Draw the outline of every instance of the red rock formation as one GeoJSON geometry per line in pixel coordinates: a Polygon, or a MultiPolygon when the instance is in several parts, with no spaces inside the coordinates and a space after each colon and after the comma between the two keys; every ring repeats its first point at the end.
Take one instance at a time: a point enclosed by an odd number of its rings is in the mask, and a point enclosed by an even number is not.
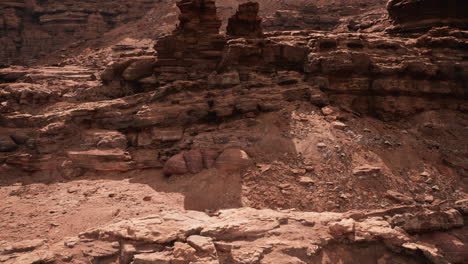
{"type": "Polygon", "coordinates": [[[181,12],[179,19],[179,24],[172,34],[159,40],[155,47],[158,53],[158,60],[156,72],[160,81],[165,82],[180,79],[197,79],[214,70],[221,57],[225,42],[224,37],[218,33],[221,25],[221,21],[218,17],[214,0],[180,0],[176,3],[181,12]]]}
{"type": "Polygon", "coordinates": [[[235,15],[231,17],[228,21],[227,31],[227,35],[233,37],[260,37],[263,35],[261,24],[263,19],[258,16],[259,8],[259,4],[256,2],[248,2],[246,3],[240,4],[238,9],[235,15]]]}
{"type": "Polygon", "coordinates": [[[390,0],[387,5],[388,12],[390,17],[393,21],[399,31],[406,31],[425,30],[435,26],[453,26],[463,28],[468,28],[468,2],[464,0],[390,0]]]}
{"type": "Polygon", "coordinates": [[[74,1],[70,0],[62,1],[39,1],[9,0],[0,2],[0,57],[0,62],[8,64],[12,62],[21,63],[34,61],[50,52],[57,51],[75,42],[99,37],[104,33],[127,22],[139,19],[160,0],[142,0],[134,1],[130,4],[123,0],[101,1],[74,1]]]}

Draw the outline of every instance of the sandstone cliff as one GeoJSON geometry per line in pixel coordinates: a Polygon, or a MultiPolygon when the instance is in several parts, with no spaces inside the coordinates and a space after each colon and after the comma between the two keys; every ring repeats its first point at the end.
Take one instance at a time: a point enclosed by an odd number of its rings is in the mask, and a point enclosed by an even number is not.
{"type": "MultiPolygon", "coordinates": [[[[236,1],[180,0],[166,3],[168,9],[150,9],[147,15],[129,24],[123,19],[131,13],[108,15],[111,19],[122,18],[109,33],[63,51],[64,57],[51,54],[55,62],[30,66],[5,65],[0,70],[0,236],[0,263],[324,263],[467,263],[467,198],[468,154],[467,127],[468,35],[463,24],[451,24],[453,7],[447,16],[430,8],[432,0],[420,0],[426,25],[413,27],[414,1],[389,1],[389,18],[381,1],[313,1],[265,1],[255,4],[236,1]],[[285,25],[270,23],[284,20],[285,16],[274,15],[278,7],[288,8],[285,14],[295,13],[300,19],[285,25]],[[150,20],[158,14],[177,9],[162,20],[150,20]],[[153,29],[155,39],[142,39],[153,29]],[[332,18],[325,24],[322,10],[332,18]]],[[[49,22],[65,36],[76,36],[66,28],[82,28],[84,12],[66,13],[79,5],[65,2],[41,1],[43,8],[56,11],[39,12],[45,30],[49,22]]],[[[30,10],[29,2],[7,1],[8,7],[20,12],[30,10]]],[[[103,17],[117,0],[98,5],[88,2],[103,17]]]]}

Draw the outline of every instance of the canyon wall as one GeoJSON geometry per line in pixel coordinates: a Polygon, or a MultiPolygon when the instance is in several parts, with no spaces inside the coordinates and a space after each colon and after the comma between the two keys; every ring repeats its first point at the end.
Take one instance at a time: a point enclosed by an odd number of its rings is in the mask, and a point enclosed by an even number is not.
{"type": "MultiPolygon", "coordinates": [[[[129,2],[121,0],[116,0],[101,2],[96,0],[66,1],[42,0],[9,0],[0,2],[0,44],[2,48],[0,52],[0,64],[30,64],[38,61],[43,62],[52,57],[57,55],[52,53],[63,51],[60,55],[68,57],[73,48],[89,44],[89,40],[95,40],[99,44],[111,42],[129,35],[157,37],[162,33],[169,33],[177,22],[178,9],[174,0],[141,0],[129,2]],[[103,35],[112,31],[115,31],[105,39],[103,35]]],[[[309,0],[297,1],[275,0],[258,1],[261,7],[260,14],[264,19],[264,31],[288,29],[287,30],[309,29],[326,30],[382,30],[380,23],[386,14],[384,0],[328,1],[309,0]]],[[[236,12],[238,4],[247,1],[241,0],[229,0],[216,3],[220,19],[224,22],[220,31],[225,32],[228,18],[236,12]]]]}
{"type": "Polygon", "coordinates": [[[9,0],[0,2],[0,47],[0,60],[1,64],[33,62],[40,57],[69,45],[78,41],[83,41],[99,37],[102,34],[120,25],[139,19],[149,10],[162,1],[158,0],[142,0],[129,2],[120,0],[103,2],[90,0],[76,1],[30,0],[9,0]]]}

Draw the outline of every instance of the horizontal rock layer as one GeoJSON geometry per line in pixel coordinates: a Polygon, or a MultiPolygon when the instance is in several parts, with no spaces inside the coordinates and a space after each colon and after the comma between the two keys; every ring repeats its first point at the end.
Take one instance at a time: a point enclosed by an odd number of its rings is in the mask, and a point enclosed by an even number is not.
{"type": "Polygon", "coordinates": [[[466,233],[465,229],[453,229],[464,225],[460,212],[450,208],[430,210],[419,207],[399,207],[384,211],[345,213],[313,213],[290,211],[256,210],[248,208],[221,211],[211,216],[201,212],[185,211],[165,211],[158,215],[137,219],[132,219],[83,232],[79,237],[69,238],[59,243],[45,246],[44,241],[26,241],[10,245],[0,246],[3,263],[15,263],[15,261],[50,262],[65,258],[74,262],[81,261],[99,263],[110,261],[123,264],[154,263],[317,263],[346,261],[350,263],[368,263],[393,261],[397,259],[405,263],[449,263],[453,261],[466,260],[467,241],[460,240],[466,233]],[[418,228],[409,230],[409,225],[427,227],[426,223],[431,223],[429,230],[418,228]],[[430,236],[448,239],[443,241],[430,240],[430,236]],[[405,230],[416,232],[419,236],[408,235],[405,230]],[[400,223],[386,219],[399,219],[400,223]],[[421,234],[423,230],[431,233],[421,234]]]}

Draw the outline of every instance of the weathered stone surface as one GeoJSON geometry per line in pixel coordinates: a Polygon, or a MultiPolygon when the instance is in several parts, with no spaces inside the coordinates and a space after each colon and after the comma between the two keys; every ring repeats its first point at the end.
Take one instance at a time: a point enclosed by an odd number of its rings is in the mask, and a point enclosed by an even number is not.
{"type": "Polygon", "coordinates": [[[219,154],[219,152],[214,150],[204,150],[202,151],[203,159],[203,164],[206,169],[214,168],[216,160],[218,158],[219,154]]]}
{"type": "Polygon", "coordinates": [[[138,254],[134,256],[132,264],[171,264],[172,262],[171,263],[172,258],[167,254],[162,252],[159,252],[155,253],[150,253],[138,254]]]}
{"type": "Polygon", "coordinates": [[[414,202],[413,198],[412,198],[408,196],[392,190],[388,190],[386,193],[386,197],[391,200],[396,202],[406,204],[410,204],[414,202]]]}
{"type": "Polygon", "coordinates": [[[229,72],[218,74],[213,73],[208,76],[208,84],[214,87],[215,88],[222,88],[231,87],[240,84],[240,80],[239,73],[236,71],[231,71],[233,72],[229,72]]]}
{"type": "Polygon", "coordinates": [[[239,5],[237,12],[228,20],[227,31],[227,35],[231,37],[260,37],[263,35],[261,26],[262,20],[258,15],[259,9],[259,3],[255,2],[247,2],[239,5]]]}
{"type": "Polygon", "coordinates": [[[456,201],[454,207],[458,210],[464,215],[468,215],[468,199],[466,199],[462,200],[456,201]]]}
{"type": "Polygon", "coordinates": [[[353,175],[358,176],[370,176],[379,174],[381,172],[381,168],[379,167],[368,165],[363,165],[365,166],[360,166],[355,168],[353,171],[353,175]]]}
{"type": "Polygon", "coordinates": [[[156,63],[156,59],[153,57],[147,57],[149,58],[141,57],[143,58],[139,58],[133,62],[123,71],[122,75],[123,79],[127,80],[128,81],[136,81],[152,75],[153,73],[153,69],[156,63]]]}
{"type": "Polygon", "coordinates": [[[131,157],[129,154],[120,149],[108,149],[104,150],[96,149],[85,151],[69,151],[68,156],[73,163],[77,166],[83,168],[96,170],[111,171],[113,170],[118,171],[126,171],[132,169],[131,157]]]}
{"type": "Polygon", "coordinates": [[[6,135],[0,135],[0,152],[11,152],[15,151],[18,147],[18,146],[13,140],[10,136],[6,135]]]}
{"type": "Polygon", "coordinates": [[[0,243],[0,252],[2,255],[7,254],[20,252],[24,252],[31,251],[44,245],[45,241],[40,239],[35,239],[37,240],[25,240],[20,242],[14,243],[0,243]]]}
{"type": "MultiPolygon", "coordinates": [[[[315,261],[323,262],[328,261],[330,257],[337,261],[344,261],[350,257],[359,257],[360,261],[375,263],[385,253],[406,263],[416,261],[422,263],[449,263],[448,259],[466,260],[464,255],[450,249],[463,249],[461,243],[455,246],[441,240],[433,241],[428,233],[413,237],[400,228],[394,228],[384,219],[393,217],[391,211],[398,211],[410,214],[419,210],[414,207],[389,209],[387,213],[380,211],[371,211],[366,214],[346,213],[321,213],[290,211],[259,210],[243,208],[220,211],[215,217],[201,212],[185,211],[164,211],[157,215],[137,219],[127,220],[90,230],[81,234],[73,248],[72,254],[74,261],[86,261],[103,255],[99,253],[104,245],[113,245],[112,242],[125,240],[127,245],[123,247],[130,256],[134,255],[132,263],[220,263],[227,257],[239,263],[269,263],[262,260],[286,261],[283,263],[307,263],[315,261]],[[291,256],[286,252],[303,252],[300,260],[291,256]],[[355,251],[372,250],[372,254],[360,254],[355,251]],[[337,250],[345,254],[332,254],[337,250]],[[370,245],[370,248],[362,247],[363,244],[370,245]],[[147,252],[148,245],[153,250],[147,252]],[[203,235],[192,235],[199,232],[203,235]]],[[[48,261],[54,261],[66,254],[67,248],[59,247],[48,250],[48,261]]],[[[437,216],[444,211],[432,211],[426,210],[427,221],[435,223],[441,219],[437,216]]],[[[105,255],[118,253],[122,257],[122,246],[106,250],[105,255]]],[[[29,253],[17,255],[6,254],[13,259],[25,258],[40,251],[34,251],[29,253]]],[[[440,233],[434,233],[434,237],[441,237],[440,233]]],[[[426,233],[431,230],[419,230],[426,233]]],[[[456,226],[446,226],[453,229],[456,226]]]]}
{"type": "Polygon", "coordinates": [[[251,161],[248,155],[245,151],[238,149],[225,149],[219,156],[216,160],[216,164],[215,165],[218,169],[227,171],[231,172],[241,170],[246,167],[250,165],[251,165],[251,161]]]}
{"type": "Polygon", "coordinates": [[[399,215],[395,215],[391,220],[392,225],[398,226],[409,232],[424,232],[431,231],[446,230],[457,227],[460,227],[464,225],[464,221],[460,212],[454,209],[451,209],[446,211],[434,212],[429,211],[414,213],[415,214],[410,213],[399,215]]]}
{"type": "Polygon", "coordinates": [[[184,153],[180,153],[170,158],[165,164],[163,169],[164,173],[164,174],[169,176],[171,175],[184,174],[189,172],[186,161],[185,161],[184,157],[184,153]]]}
{"type": "Polygon", "coordinates": [[[72,1],[59,2],[51,1],[39,1],[28,4],[23,1],[2,1],[0,8],[0,43],[3,48],[0,52],[0,61],[8,63],[14,61],[31,62],[49,53],[56,52],[74,45],[81,40],[100,37],[104,33],[124,24],[138,20],[157,3],[160,7],[166,4],[155,0],[138,0],[129,5],[124,1],[114,0],[109,2],[89,1],[79,3],[72,1]]]}
{"type": "Polygon", "coordinates": [[[191,150],[184,153],[184,158],[187,168],[187,169],[190,173],[194,174],[198,173],[202,171],[204,167],[203,164],[203,156],[201,151],[199,150],[191,150]]]}
{"type": "Polygon", "coordinates": [[[187,238],[187,243],[198,251],[214,256],[216,255],[216,249],[211,238],[206,237],[202,236],[194,235],[187,238]]]}
{"type": "Polygon", "coordinates": [[[221,57],[225,42],[224,37],[219,34],[219,29],[222,21],[218,18],[215,1],[211,0],[178,0],[176,3],[180,11],[178,26],[172,34],[159,40],[155,46],[155,49],[158,53],[158,60],[155,71],[158,78],[161,82],[165,82],[183,79],[199,78],[215,70],[218,63],[221,57]]]}
{"type": "Polygon", "coordinates": [[[180,259],[187,261],[192,261],[196,259],[195,253],[196,255],[196,249],[187,244],[179,242],[175,242],[174,247],[173,254],[175,258],[180,259]]]}
{"type": "Polygon", "coordinates": [[[405,31],[412,31],[431,28],[435,26],[454,25],[463,28],[468,27],[468,21],[466,14],[468,11],[468,2],[461,0],[449,0],[445,1],[431,0],[390,0],[387,5],[387,9],[390,17],[398,27],[405,31]]]}

